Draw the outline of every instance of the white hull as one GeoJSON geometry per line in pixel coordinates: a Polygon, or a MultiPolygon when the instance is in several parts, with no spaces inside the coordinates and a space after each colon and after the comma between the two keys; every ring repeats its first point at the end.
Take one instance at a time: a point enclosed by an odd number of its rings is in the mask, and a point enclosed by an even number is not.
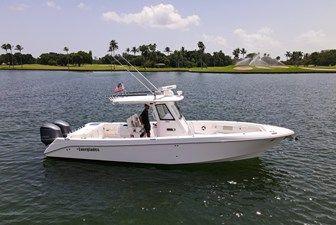
{"type": "Polygon", "coordinates": [[[279,141],[295,133],[290,130],[274,126],[262,125],[266,128],[265,131],[242,133],[216,134],[208,135],[202,134],[189,136],[177,137],[135,138],[77,139],[72,139],[58,138],[45,150],[45,155],[49,157],[54,157],[79,159],[137,163],[160,164],[180,164],[209,163],[238,160],[256,157],[279,141]]]}
{"type": "Polygon", "coordinates": [[[40,129],[41,141],[48,146],[44,153],[48,157],[53,157],[122,162],[156,164],[183,164],[208,163],[238,160],[256,157],[279,141],[294,134],[294,132],[288,129],[274,126],[244,122],[203,120],[189,121],[184,118],[176,104],[184,98],[181,91],[172,92],[177,87],[174,85],[157,88],[140,73],[140,74],[155,90],[149,89],[145,84],[138,80],[142,84],[149,90],[150,94],[127,93],[114,95],[110,99],[113,103],[126,104],[145,104],[144,110],[139,117],[136,113],[129,117],[125,122],[112,122],[90,123],[71,133],[69,124],[63,121],[57,121],[53,124],[44,124],[40,129]],[[151,109],[155,121],[149,122],[148,110],[151,109]]]}

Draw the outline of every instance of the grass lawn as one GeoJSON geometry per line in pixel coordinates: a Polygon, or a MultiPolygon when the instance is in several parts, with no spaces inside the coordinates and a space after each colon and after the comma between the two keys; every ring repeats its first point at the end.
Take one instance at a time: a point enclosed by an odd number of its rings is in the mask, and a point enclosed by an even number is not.
{"type": "MultiPolygon", "coordinates": [[[[316,67],[290,66],[287,68],[274,67],[264,68],[251,67],[246,70],[239,70],[236,66],[230,65],[232,66],[218,67],[207,67],[202,68],[198,67],[190,68],[172,68],[168,67],[160,68],[149,68],[137,67],[138,71],[149,72],[169,72],[173,71],[207,73],[242,73],[240,74],[249,73],[315,73],[324,73],[329,72],[336,73],[336,66],[328,67],[316,67]]],[[[66,71],[69,69],[67,67],[59,66],[54,66],[35,64],[27,64],[22,66],[18,65],[14,66],[14,68],[4,65],[0,65],[0,70],[55,70],[66,71]]],[[[71,65],[69,68],[70,71],[111,71],[111,65],[105,64],[85,64],[80,67],[71,65]]],[[[112,71],[125,71],[126,68],[132,70],[130,67],[117,65],[112,65],[112,71]]]]}

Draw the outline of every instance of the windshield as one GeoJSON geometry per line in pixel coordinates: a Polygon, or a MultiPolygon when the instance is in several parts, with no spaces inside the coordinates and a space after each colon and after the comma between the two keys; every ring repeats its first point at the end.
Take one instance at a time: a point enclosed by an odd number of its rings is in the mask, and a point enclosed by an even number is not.
{"type": "Polygon", "coordinates": [[[156,107],[160,120],[174,120],[174,117],[173,116],[166,105],[167,104],[156,104],[156,107]]]}
{"type": "Polygon", "coordinates": [[[180,109],[176,102],[175,102],[173,106],[172,107],[172,108],[174,112],[180,120],[182,117],[182,113],[181,115],[180,109]]]}

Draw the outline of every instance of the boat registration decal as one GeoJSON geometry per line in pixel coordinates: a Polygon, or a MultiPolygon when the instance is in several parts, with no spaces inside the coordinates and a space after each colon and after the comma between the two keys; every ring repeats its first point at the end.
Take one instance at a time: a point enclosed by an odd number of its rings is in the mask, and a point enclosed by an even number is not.
{"type": "Polygon", "coordinates": [[[79,151],[94,152],[98,152],[101,150],[99,148],[93,147],[78,147],[77,150],[79,151]]]}

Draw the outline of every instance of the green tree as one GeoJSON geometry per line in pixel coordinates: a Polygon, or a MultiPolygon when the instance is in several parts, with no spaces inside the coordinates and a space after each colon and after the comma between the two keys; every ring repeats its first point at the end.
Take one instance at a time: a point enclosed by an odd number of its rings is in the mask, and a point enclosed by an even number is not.
{"type": "Polygon", "coordinates": [[[22,51],[24,48],[20,45],[16,45],[15,49],[17,52],[18,50],[20,54],[20,58],[21,64],[20,62],[21,65],[21,69],[23,67],[22,58],[22,51]]]}
{"type": "MultiPolygon", "coordinates": [[[[7,54],[8,49],[8,45],[9,44],[6,43],[2,44],[1,48],[5,50],[6,52],[6,56],[7,54]]],[[[9,68],[10,66],[9,59],[8,61],[7,59],[5,63],[8,64],[9,68]]]]}
{"type": "Polygon", "coordinates": [[[155,52],[156,51],[156,47],[157,47],[156,43],[152,44],[150,44],[149,43],[148,48],[151,52],[155,52]]]}
{"type": "MultiPolygon", "coordinates": [[[[111,58],[111,72],[112,70],[113,56],[114,52],[118,49],[118,44],[115,40],[111,40],[109,46],[108,52],[110,52],[112,60],[111,58]]],[[[114,66],[114,71],[115,69],[115,64],[113,64],[114,66]]]]}
{"type": "Polygon", "coordinates": [[[204,65],[203,60],[203,55],[205,50],[205,46],[203,42],[201,41],[200,40],[197,44],[199,54],[199,58],[201,66],[202,69],[203,67],[203,63],[204,65]]]}
{"type": "Polygon", "coordinates": [[[10,50],[11,58],[11,62],[13,69],[14,67],[14,63],[13,50],[13,46],[11,44],[7,43],[7,49],[10,50]]]}
{"type": "Polygon", "coordinates": [[[205,46],[203,42],[201,41],[200,40],[197,44],[198,47],[200,52],[204,53],[205,49],[205,46]]]}
{"type": "Polygon", "coordinates": [[[5,50],[7,54],[8,49],[7,47],[7,43],[5,43],[1,45],[1,48],[5,50]]]}
{"type": "Polygon", "coordinates": [[[180,67],[181,55],[181,51],[176,51],[177,59],[177,67],[179,68],[180,67]]]}
{"type": "Polygon", "coordinates": [[[126,53],[130,54],[128,53],[130,53],[130,48],[126,48],[126,53]]]}
{"type": "Polygon", "coordinates": [[[186,66],[187,62],[186,64],[186,58],[185,60],[186,55],[186,51],[184,46],[182,46],[179,52],[180,52],[180,56],[181,56],[183,62],[183,66],[186,66]]]}
{"type": "Polygon", "coordinates": [[[287,62],[289,59],[292,55],[292,53],[290,51],[286,51],[285,56],[287,58],[287,62]]]}
{"type": "Polygon", "coordinates": [[[290,64],[298,66],[302,63],[303,56],[303,52],[299,51],[293,51],[291,54],[291,56],[289,60],[290,64]]]}
{"type": "Polygon", "coordinates": [[[70,56],[70,60],[73,64],[77,64],[79,67],[83,64],[92,64],[92,53],[88,52],[88,53],[83,51],[79,51],[76,53],[71,53],[70,56]]]}
{"type": "Polygon", "coordinates": [[[145,58],[147,58],[149,54],[149,49],[148,45],[143,45],[139,46],[139,51],[140,51],[142,56],[145,58]]]}
{"type": "Polygon", "coordinates": [[[307,53],[305,53],[302,60],[302,64],[305,66],[308,66],[309,65],[311,60],[310,59],[310,55],[307,53]]]}
{"type": "Polygon", "coordinates": [[[244,59],[245,57],[245,55],[247,52],[245,48],[242,48],[240,51],[240,52],[243,56],[244,59]]]}
{"type": "Polygon", "coordinates": [[[213,52],[212,62],[213,66],[226,66],[232,64],[232,61],[230,57],[226,55],[221,51],[217,52],[213,52]]]}
{"type": "MultiPolygon", "coordinates": [[[[157,47],[155,43],[147,44],[143,44],[138,47],[139,48],[133,47],[130,50],[132,56],[126,54],[126,52],[124,53],[124,57],[128,56],[128,60],[135,66],[149,67],[153,67],[158,65],[158,63],[163,63],[168,66],[175,67],[194,67],[196,66],[203,67],[207,65],[223,66],[230,65],[233,63],[232,59],[229,55],[225,55],[222,51],[210,54],[211,53],[205,53],[205,47],[203,42],[197,42],[197,49],[189,51],[182,47],[179,50],[171,51],[170,47],[164,48],[162,52],[157,50],[157,47]],[[142,54],[135,54],[139,52],[142,54]]],[[[100,58],[95,60],[95,63],[100,63],[105,64],[111,62],[111,58],[110,54],[106,54],[106,55],[100,58]]],[[[119,56],[117,54],[116,58],[117,60],[119,56]]],[[[241,54],[239,49],[239,54],[241,54]]]]}
{"type": "MultiPolygon", "coordinates": [[[[7,43],[3,43],[5,44],[2,44],[1,48],[5,50],[6,52],[6,56],[7,54],[8,48],[7,47],[7,43]]],[[[9,65],[8,61],[4,62],[9,65]]]]}
{"type": "Polygon", "coordinates": [[[167,55],[169,55],[171,51],[170,49],[171,48],[167,46],[166,48],[165,46],[165,51],[167,55]]]}
{"type": "Polygon", "coordinates": [[[134,57],[135,55],[138,51],[138,50],[135,46],[133,48],[132,46],[131,52],[133,53],[134,57]]]}
{"type": "Polygon", "coordinates": [[[233,54],[235,59],[238,60],[239,58],[239,56],[241,52],[239,48],[237,48],[233,50],[232,54],[233,54]]]}
{"type": "Polygon", "coordinates": [[[63,49],[63,51],[65,51],[67,55],[67,62],[68,72],[69,70],[69,59],[70,61],[69,56],[69,49],[66,45],[63,49]]]}
{"type": "Polygon", "coordinates": [[[73,63],[78,65],[79,68],[83,63],[84,61],[83,55],[78,52],[77,53],[73,53],[71,54],[73,63]]]}

